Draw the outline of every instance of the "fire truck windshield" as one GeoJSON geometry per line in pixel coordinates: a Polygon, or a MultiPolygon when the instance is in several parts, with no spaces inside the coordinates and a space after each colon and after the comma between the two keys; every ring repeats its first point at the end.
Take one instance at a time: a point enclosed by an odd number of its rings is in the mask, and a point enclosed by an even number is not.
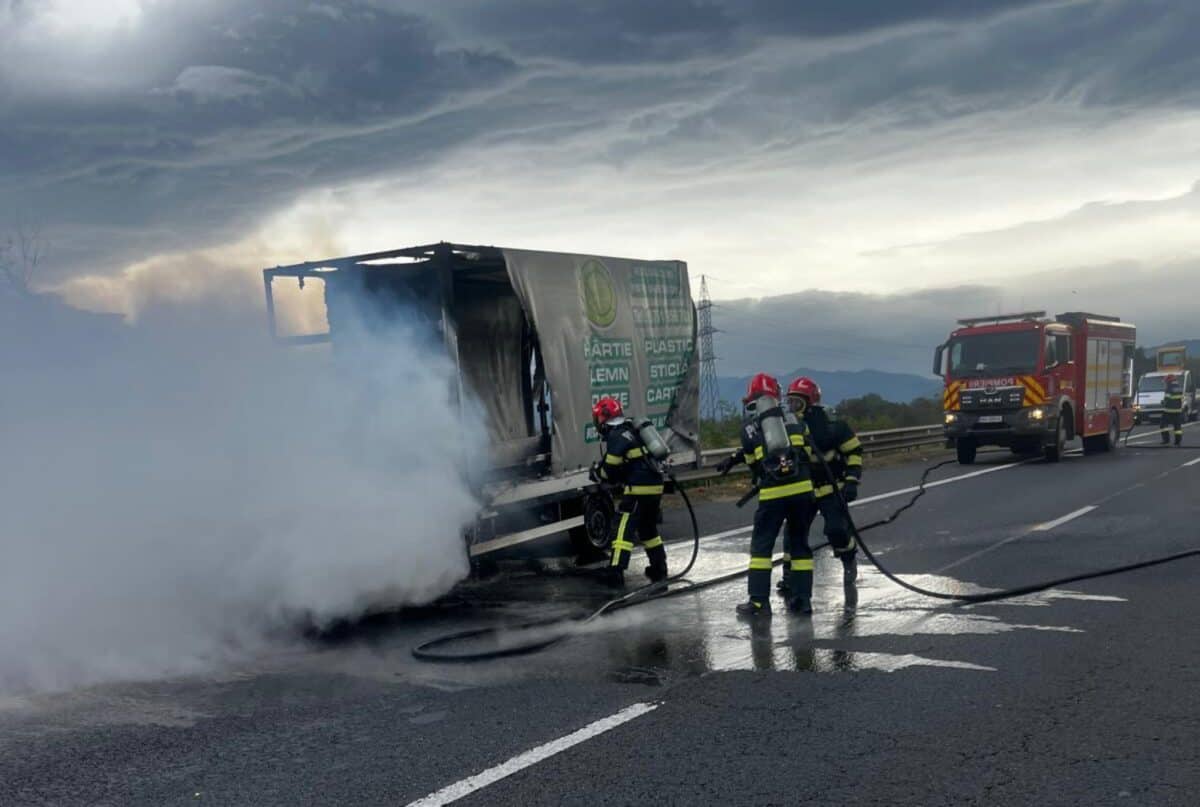
{"type": "Polygon", "coordinates": [[[1035,372],[1038,364],[1040,340],[1040,332],[1035,330],[1014,331],[972,334],[957,337],[951,341],[949,349],[949,375],[959,377],[1004,374],[1022,374],[1035,372]]]}

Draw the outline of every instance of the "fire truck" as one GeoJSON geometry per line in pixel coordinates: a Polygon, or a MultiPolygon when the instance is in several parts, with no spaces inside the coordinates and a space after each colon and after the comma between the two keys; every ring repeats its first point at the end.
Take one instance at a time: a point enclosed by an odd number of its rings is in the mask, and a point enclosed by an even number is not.
{"type": "Polygon", "coordinates": [[[1059,462],[1069,441],[1081,437],[1085,454],[1117,449],[1121,432],[1132,428],[1134,421],[1133,379],[1136,327],[1115,317],[1079,312],[1064,313],[1049,319],[1043,310],[959,320],[959,326],[935,352],[934,373],[944,378],[943,405],[946,437],[961,464],[973,464],[980,446],[1002,446],[1020,455],[1044,455],[1047,461],[1059,462]]]}

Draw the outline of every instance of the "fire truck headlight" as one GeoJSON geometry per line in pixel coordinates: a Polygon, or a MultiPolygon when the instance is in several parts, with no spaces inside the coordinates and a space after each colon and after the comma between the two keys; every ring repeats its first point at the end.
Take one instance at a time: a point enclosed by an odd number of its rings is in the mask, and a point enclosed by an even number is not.
{"type": "Polygon", "coordinates": [[[945,415],[945,425],[952,425],[958,422],[959,418],[958,414],[954,412],[946,412],[945,415]]]}
{"type": "Polygon", "coordinates": [[[1046,410],[1041,407],[1035,407],[1029,410],[1029,416],[1032,420],[1041,421],[1045,419],[1046,415],[1046,410]]]}

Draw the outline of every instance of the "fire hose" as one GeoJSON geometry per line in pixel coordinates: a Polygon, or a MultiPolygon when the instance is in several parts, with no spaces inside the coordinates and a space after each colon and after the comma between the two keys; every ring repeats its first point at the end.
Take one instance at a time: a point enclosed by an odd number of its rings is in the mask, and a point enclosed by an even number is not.
{"type": "MultiPolygon", "coordinates": [[[[746,576],[748,570],[740,570],[670,590],[668,584],[683,581],[694,566],[699,554],[700,534],[695,512],[685,490],[674,477],[668,474],[676,491],[681,497],[689,514],[693,536],[691,557],[683,570],[664,580],[637,588],[604,603],[597,609],[581,617],[564,619],[559,617],[528,621],[504,626],[492,626],[467,630],[445,635],[425,642],[413,648],[412,655],[422,661],[450,663],[474,662],[527,654],[546,649],[569,638],[574,632],[564,631],[526,641],[474,652],[450,653],[438,649],[462,642],[482,639],[510,631],[534,630],[573,623],[583,626],[613,611],[650,601],[693,593],[746,576]]],[[[924,469],[917,489],[907,502],[884,518],[854,530],[856,534],[890,524],[906,511],[912,508],[925,493],[929,477],[935,471],[953,462],[949,460],[931,465],[924,469]]],[[[817,550],[829,545],[822,543],[813,548],[817,550]]],[[[757,489],[752,487],[749,496],[753,496],[757,489]]],[[[743,496],[742,504],[749,499],[743,496]]]]}
{"type": "MultiPolygon", "coordinates": [[[[695,564],[699,553],[700,537],[695,512],[685,490],[676,483],[676,490],[681,496],[688,511],[693,533],[692,556],[684,569],[666,580],[643,586],[606,602],[585,616],[571,620],[557,618],[532,621],[506,626],[494,626],[463,631],[436,638],[413,648],[413,657],[423,661],[450,662],[474,662],[537,652],[566,640],[573,632],[559,632],[546,637],[487,650],[463,653],[449,653],[436,650],[455,643],[499,634],[506,631],[546,628],[571,622],[585,625],[608,613],[637,604],[696,592],[746,576],[748,570],[741,570],[674,589],[668,589],[669,583],[682,581],[695,564]]],[[[955,594],[927,589],[904,580],[884,566],[863,538],[862,533],[892,523],[924,496],[931,472],[954,462],[949,460],[930,465],[923,472],[917,489],[909,500],[886,517],[859,527],[854,521],[849,504],[840,488],[834,485],[835,494],[846,517],[850,532],[868,560],[888,579],[897,585],[916,594],[961,605],[979,604],[1020,597],[1072,583],[1121,574],[1200,556],[1200,549],[1186,550],[1133,563],[1070,575],[1017,587],[972,594],[955,594]]],[[[826,474],[833,477],[823,456],[818,451],[814,453],[826,474]]],[[[752,488],[749,496],[743,497],[742,504],[757,491],[752,488]]],[[[813,547],[814,551],[829,545],[823,543],[813,547]]]]}

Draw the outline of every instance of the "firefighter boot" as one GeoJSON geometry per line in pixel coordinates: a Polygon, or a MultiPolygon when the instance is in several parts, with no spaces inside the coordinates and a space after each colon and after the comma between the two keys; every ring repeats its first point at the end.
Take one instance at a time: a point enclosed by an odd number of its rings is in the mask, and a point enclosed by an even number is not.
{"type": "Polygon", "coordinates": [[[735,609],[737,614],[740,619],[752,619],[769,618],[772,614],[770,603],[766,600],[760,601],[751,599],[746,602],[738,604],[735,609]]]}
{"type": "Polygon", "coordinates": [[[790,562],[791,558],[790,551],[785,551],[783,555],[782,574],[781,579],[777,582],[776,587],[777,591],[786,598],[787,595],[790,590],[790,562]]]}
{"type": "Polygon", "coordinates": [[[624,570],[619,567],[614,566],[609,568],[605,571],[604,578],[604,582],[611,588],[617,589],[625,587],[624,570]]]}
{"type": "Polygon", "coordinates": [[[667,579],[668,575],[667,557],[661,538],[657,538],[652,546],[647,546],[645,550],[649,564],[644,571],[646,577],[652,582],[659,582],[667,579]]]}
{"type": "Polygon", "coordinates": [[[810,616],[813,612],[811,599],[806,597],[793,597],[788,600],[788,609],[790,613],[805,616],[810,616]]]}
{"type": "Polygon", "coordinates": [[[858,600],[857,579],[858,574],[856,554],[848,553],[841,557],[843,568],[844,605],[846,609],[852,610],[856,609],[858,600]]]}

